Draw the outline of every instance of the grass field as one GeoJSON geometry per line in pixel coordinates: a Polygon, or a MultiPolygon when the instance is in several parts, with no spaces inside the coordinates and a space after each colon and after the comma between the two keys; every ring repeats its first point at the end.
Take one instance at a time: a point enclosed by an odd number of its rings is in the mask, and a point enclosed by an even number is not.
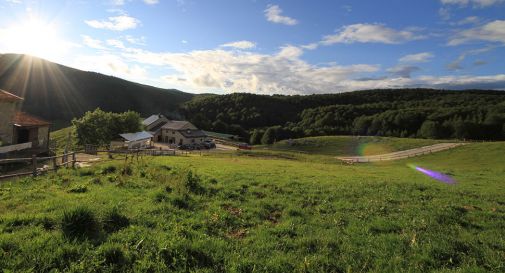
{"type": "Polygon", "coordinates": [[[63,170],[45,176],[8,181],[0,184],[0,268],[7,272],[167,272],[505,272],[505,143],[478,143],[418,158],[381,164],[340,165],[330,157],[319,156],[311,162],[312,155],[299,156],[274,152],[262,153],[248,152],[200,156],[144,158],[137,162],[111,161],[87,169],[63,170]],[[457,182],[454,186],[430,178],[408,167],[408,163],[451,175],[457,182]]]}
{"type": "Polygon", "coordinates": [[[309,137],[292,140],[283,140],[271,145],[258,145],[257,148],[262,149],[278,151],[290,151],[324,155],[337,156],[375,155],[387,153],[420,147],[448,141],[428,139],[399,138],[387,137],[383,137],[363,136],[359,137],[351,136],[321,136],[319,137],[309,137]]]}

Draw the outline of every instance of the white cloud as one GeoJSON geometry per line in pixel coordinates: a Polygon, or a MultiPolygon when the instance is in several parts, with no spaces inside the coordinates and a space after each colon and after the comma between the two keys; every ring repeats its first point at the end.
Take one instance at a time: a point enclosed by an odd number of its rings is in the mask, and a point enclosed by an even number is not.
{"type": "Polygon", "coordinates": [[[111,0],[110,2],[112,5],[121,6],[125,4],[125,0],[111,0]]]}
{"type": "Polygon", "coordinates": [[[228,47],[242,49],[248,49],[253,48],[257,45],[255,43],[250,41],[243,40],[241,41],[232,42],[221,45],[221,47],[228,47]]]}
{"type": "Polygon", "coordinates": [[[387,69],[387,72],[391,73],[393,76],[394,77],[407,78],[411,78],[411,74],[422,69],[416,66],[404,65],[398,65],[387,69]]]}
{"type": "Polygon", "coordinates": [[[470,24],[476,24],[480,22],[480,18],[476,16],[469,16],[457,22],[452,24],[452,25],[456,25],[460,26],[470,24]]]}
{"type": "Polygon", "coordinates": [[[399,62],[404,63],[418,63],[427,62],[431,60],[434,56],[432,53],[428,52],[421,52],[423,53],[412,54],[406,55],[400,58],[399,61],[399,62]]]}
{"type": "Polygon", "coordinates": [[[146,4],[151,5],[158,4],[159,2],[159,0],[143,0],[146,4]]]}
{"type": "Polygon", "coordinates": [[[118,77],[123,77],[135,80],[142,80],[147,78],[147,73],[146,69],[142,67],[137,64],[129,64],[124,60],[120,57],[112,54],[103,54],[101,55],[92,55],[78,56],[74,61],[74,66],[78,67],[83,70],[94,71],[108,75],[112,75],[118,77]]]}
{"type": "Polygon", "coordinates": [[[87,46],[91,48],[98,49],[106,49],[106,47],[104,47],[102,41],[95,39],[91,38],[91,37],[86,35],[82,35],[83,43],[87,46]]]}
{"type": "Polygon", "coordinates": [[[461,31],[449,39],[448,45],[454,46],[473,41],[479,41],[496,42],[505,43],[505,20],[496,20],[481,26],[461,31]]]}
{"type": "Polygon", "coordinates": [[[281,15],[282,13],[282,9],[277,5],[269,5],[264,11],[265,16],[268,21],[281,24],[290,25],[295,25],[299,23],[296,19],[290,18],[291,17],[281,15]]]}
{"type": "Polygon", "coordinates": [[[115,39],[109,39],[106,41],[108,45],[112,46],[117,48],[124,49],[126,48],[123,42],[119,40],[115,39]]]}
{"type": "Polygon", "coordinates": [[[495,49],[497,47],[495,46],[487,46],[485,47],[476,49],[468,50],[459,55],[457,58],[446,66],[448,70],[460,70],[464,68],[462,64],[465,59],[470,56],[480,55],[480,54],[488,52],[495,49]]]}
{"type": "Polygon", "coordinates": [[[145,36],[142,36],[138,38],[134,37],[130,35],[126,35],[125,37],[124,35],[124,39],[130,43],[135,45],[139,45],[144,46],[146,45],[146,40],[147,40],[145,36]]]}
{"type": "Polygon", "coordinates": [[[126,59],[146,64],[162,66],[173,69],[175,73],[167,75],[163,79],[168,86],[180,86],[183,81],[188,90],[204,92],[217,89],[229,92],[252,92],[268,94],[276,93],[293,94],[305,94],[341,91],[340,82],[369,73],[379,71],[379,66],[366,64],[347,65],[347,66],[332,64],[324,66],[311,65],[299,58],[303,53],[301,49],[294,46],[288,45],[281,48],[277,53],[269,55],[242,51],[210,50],[194,51],[186,53],[158,53],[137,49],[126,50],[123,54],[126,59]]]}
{"type": "Polygon", "coordinates": [[[319,44],[318,46],[318,43],[309,43],[311,44],[303,45],[302,44],[301,48],[309,50],[313,50],[317,48],[318,48],[319,44]]]}
{"type": "Polygon", "coordinates": [[[470,4],[471,4],[475,7],[484,8],[484,7],[488,7],[499,4],[505,2],[504,0],[441,0],[441,3],[445,5],[451,5],[466,6],[470,4]]]}
{"type": "Polygon", "coordinates": [[[339,43],[353,43],[357,42],[362,43],[374,43],[397,44],[413,40],[425,38],[423,36],[417,35],[411,30],[397,30],[378,24],[354,24],[345,26],[339,29],[337,34],[332,35],[328,35],[324,37],[321,43],[325,45],[329,45],[339,43]]]}
{"type": "Polygon", "coordinates": [[[89,20],[85,21],[86,24],[94,28],[103,29],[107,29],[117,31],[123,31],[129,29],[133,29],[140,25],[140,21],[137,19],[126,14],[117,16],[110,17],[106,20],[89,20]]]}
{"type": "Polygon", "coordinates": [[[14,4],[20,4],[23,2],[20,0],[6,0],[6,2],[14,4]]]}

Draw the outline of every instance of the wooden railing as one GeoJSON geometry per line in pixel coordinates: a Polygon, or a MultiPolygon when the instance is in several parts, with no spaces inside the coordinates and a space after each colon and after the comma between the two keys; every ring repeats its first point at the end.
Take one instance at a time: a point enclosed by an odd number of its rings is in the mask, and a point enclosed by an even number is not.
{"type": "Polygon", "coordinates": [[[445,143],[435,144],[436,145],[427,146],[419,148],[406,150],[387,154],[366,156],[337,157],[343,162],[350,163],[363,163],[372,162],[387,161],[403,159],[429,154],[450,149],[467,144],[468,143],[451,143],[447,144],[445,143]]]}
{"type": "Polygon", "coordinates": [[[6,146],[0,147],[0,154],[6,153],[23,150],[27,149],[32,148],[32,142],[29,142],[25,143],[17,144],[6,146]]]}
{"type": "Polygon", "coordinates": [[[69,167],[69,165],[73,168],[75,167],[76,159],[76,155],[75,151],[70,153],[64,154],[56,156],[44,157],[38,157],[34,155],[30,158],[22,158],[4,159],[0,160],[0,165],[16,163],[28,163],[28,167],[30,165],[29,172],[26,167],[24,171],[10,173],[5,175],[0,174],[0,179],[22,176],[30,175],[35,176],[39,175],[48,171],[55,171],[61,167],[69,167]],[[42,160],[51,165],[44,164],[44,165],[39,164],[42,160]]]}

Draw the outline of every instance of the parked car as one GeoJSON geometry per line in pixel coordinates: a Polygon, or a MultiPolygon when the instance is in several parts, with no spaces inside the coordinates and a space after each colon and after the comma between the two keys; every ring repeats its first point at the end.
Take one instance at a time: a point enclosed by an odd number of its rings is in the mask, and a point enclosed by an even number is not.
{"type": "Polygon", "coordinates": [[[207,149],[211,149],[216,148],[216,144],[211,140],[207,140],[203,142],[204,147],[207,149]]]}
{"type": "Polygon", "coordinates": [[[242,144],[238,144],[238,148],[240,149],[247,150],[251,150],[252,148],[253,147],[246,143],[240,143],[242,144]]]}

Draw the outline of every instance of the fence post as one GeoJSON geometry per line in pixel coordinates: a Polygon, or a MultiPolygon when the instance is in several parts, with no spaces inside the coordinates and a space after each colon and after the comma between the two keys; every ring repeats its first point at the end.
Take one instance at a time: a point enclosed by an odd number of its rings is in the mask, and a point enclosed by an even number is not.
{"type": "Polygon", "coordinates": [[[52,158],[53,166],[55,171],[58,169],[57,158],[56,156],[52,158]]]}
{"type": "Polygon", "coordinates": [[[37,174],[37,162],[36,155],[32,155],[32,170],[33,176],[36,176],[37,174]]]}
{"type": "Polygon", "coordinates": [[[72,168],[75,168],[76,158],[76,154],[74,151],[72,154],[72,168]]]}

